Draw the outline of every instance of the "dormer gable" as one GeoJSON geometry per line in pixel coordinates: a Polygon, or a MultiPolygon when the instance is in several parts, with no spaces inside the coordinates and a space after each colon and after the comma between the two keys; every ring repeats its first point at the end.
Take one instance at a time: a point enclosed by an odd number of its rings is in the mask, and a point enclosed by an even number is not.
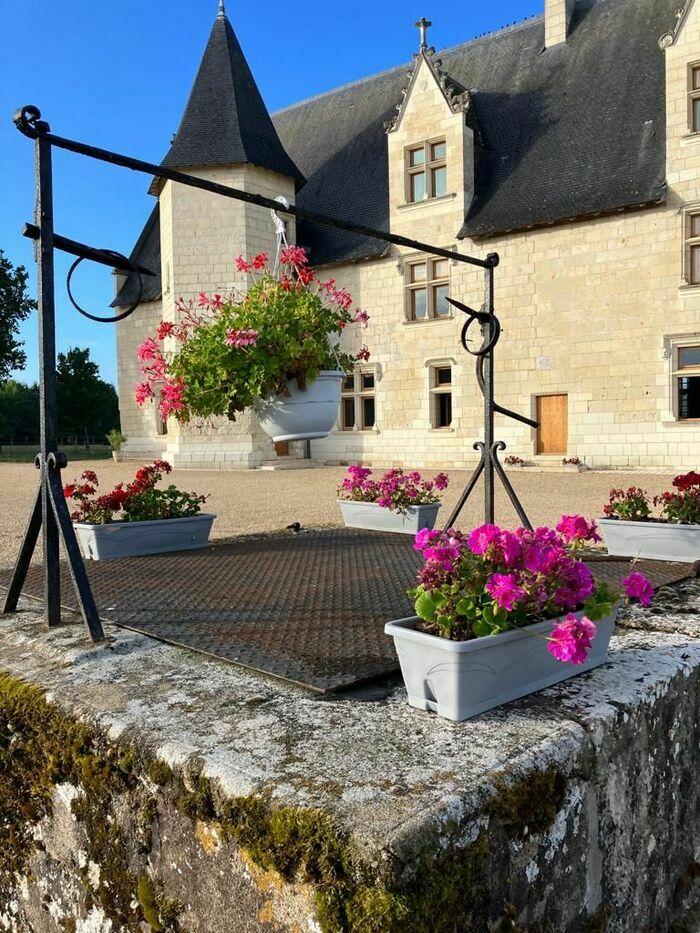
{"type": "Polygon", "coordinates": [[[435,229],[434,241],[454,241],[473,199],[474,187],[475,146],[481,142],[471,92],[448,73],[433,48],[428,46],[425,36],[429,22],[424,19],[415,24],[421,31],[421,43],[393,117],[385,124],[388,140],[390,220],[391,229],[409,236],[419,225],[426,236],[426,227],[435,229]]]}

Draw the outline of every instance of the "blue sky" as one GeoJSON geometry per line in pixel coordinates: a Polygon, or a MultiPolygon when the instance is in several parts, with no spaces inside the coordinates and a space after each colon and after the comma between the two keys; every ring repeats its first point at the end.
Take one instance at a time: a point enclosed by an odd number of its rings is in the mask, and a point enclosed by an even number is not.
{"type": "MultiPolygon", "coordinates": [[[[3,7],[3,52],[0,61],[0,246],[14,263],[28,266],[33,294],[36,280],[31,244],[19,235],[23,222],[33,219],[33,144],[14,130],[10,116],[20,104],[38,105],[55,133],[157,162],[162,158],[177,127],[216,12],[217,0],[113,0],[109,4],[90,0],[23,0],[3,7]]],[[[324,0],[268,1],[265,6],[228,0],[227,10],[270,111],[312,95],[408,61],[418,45],[413,23],[424,15],[433,21],[429,39],[439,49],[541,12],[545,0],[493,0],[485,5],[456,0],[356,0],[342,5],[324,0]]],[[[55,226],[58,233],[93,245],[129,253],[153,202],[146,192],[149,178],[63,152],[54,153],[55,226]]],[[[114,326],[94,324],[80,317],[68,304],[64,284],[70,259],[57,254],[57,343],[59,351],[73,345],[89,346],[106,379],[116,381],[114,326]]],[[[83,263],[74,281],[82,305],[98,314],[105,313],[112,294],[112,278],[108,269],[83,263]]],[[[22,328],[29,364],[17,377],[29,382],[37,378],[36,319],[34,315],[22,328]]]]}

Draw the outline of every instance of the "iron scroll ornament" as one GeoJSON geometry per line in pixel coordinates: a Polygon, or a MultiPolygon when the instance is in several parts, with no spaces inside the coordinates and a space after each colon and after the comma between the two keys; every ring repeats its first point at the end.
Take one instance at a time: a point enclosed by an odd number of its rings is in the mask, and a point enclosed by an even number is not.
{"type": "Polygon", "coordinates": [[[109,317],[101,317],[88,312],[79,305],[74,296],[71,287],[71,283],[73,275],[78,266],[86,257],[79,257],[72,264],[69,270],[66,281],[67,292],[72,305],[80,314],[86,318],[99,323],[116,323],[129,317],[137,308],[141,302],[143,291],[143,280],[141,272],[135,262],[117,251],[103,249],[99,251],[106,257],[110,257],[131,267],[131,272],[137,276],[138,290],[136,298],[125,311],[117,315],[109,317]]]}

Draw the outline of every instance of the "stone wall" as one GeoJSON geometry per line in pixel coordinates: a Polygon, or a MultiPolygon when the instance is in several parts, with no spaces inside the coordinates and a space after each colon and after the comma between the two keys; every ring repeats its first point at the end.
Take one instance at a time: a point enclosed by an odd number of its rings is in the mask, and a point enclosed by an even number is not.
{"type": "Polygon", "coordinates": [[[0,928],[15,933],[118,933],[139,930],[230,932],[320,930],[365,933],[432,933],[457,929],[628,933],[697,930],[700,859],[698,768],[700,680],[700,586],[697,581],[664,591],[653,611],[635,609],[613,639],[608,665],[460,725],[409,709],[402,687],[395,683],[321,700],[300,690],[110,626],[106,645],[90,648],[79,624],[46,631],[33,608],[0,620],[0,910],[0,928]]]}

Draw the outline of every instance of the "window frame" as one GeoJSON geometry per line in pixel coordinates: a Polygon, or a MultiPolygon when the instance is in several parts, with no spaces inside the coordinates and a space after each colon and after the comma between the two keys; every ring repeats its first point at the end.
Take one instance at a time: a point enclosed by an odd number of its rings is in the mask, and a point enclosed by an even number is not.
{"type": "Polygon", "coordinates": [[[412,257],[404,262],[405,319],[411,323],[421,323],[434,320],[448,320],[452,318],[452,313],[449,305],[446,313],[438,313],[436,309],[436,293],[438,288],[447,286],[448,296],[450,291],[450,260],[442,257],[433,257],[425,255],[412,257]],[[426,313],[424,317],[417,317],[415,313],[415,301],[414,294],[419,291],[425,291],[426,313]],[[420,265],[425,265],[425,278],[418,280],[414,279],[413,270],[420,265]],[[440,263],[445,263],[446,271],[445,276],[436,276],[435,267],[440,263]]]}
{"type": "Polygon", "coordinates": [[[376,367],[361,366],[354,369],[351,373],[347,373],[341,390],[341,400],[339,420],[339,429],[342,433],[355,432],[371,432],[376,431],[377,415],[377,406],[376,393],[378,377],[376,367]],[[365,407],[363,402],[367,399],[372,399],[374,403],[374,423],[368,427],[365,422],[365,407]],[[345,402],[349,399],[353,400],[354,423],[349,427],[345,422],[345,402]],[[365,389],[363,385],[363,379],[369,375],[372,379],[372,385],[365,389]],[[346,388],[346,382],[350,379],[354,380],[352,389],[346,388]]]}
{"type": "Polygon", "coordinates": [[[454,390],[455,386],[454,379],[455,367],[453,361],[433,361],[428,364],[429,369],[430,429],[436,431],[453,431],[454,417],[454,390]],[[448,424],[439,425],[439,396],[450,395],[450,419],[448,424]],[[450,381],[446,383],[440,383],[438,373],[443,370],[450,370],[450,381]]]}
{"type": "Polygon", "coordinates": [[[696,252],[700,253],[700,207],[695,206],[686,210],[685,214],[684,237],[684,278],[687,284],[691,286],[700,286],[700,267],[697,276],[694,275],[694,267],[693,258],[696,252]],[[694,234],[694,228],[696,220],[698,225],[698,232],[694,234]]]}
{"type": "Polygon", "coordinates": [[[448,150],[446,137],[435,137],[422,142],[406,146],[404,150],[404,192],[406,204],[421,204],[439,197],[447,196],[447,172],[448,150]],[[420,199],[413,199],[413,177],[420,174],[424,174],[425,190],[425,196],[420,199]],[[435,181],[434,176],[436,171],[445,168],[445,191],[441,194],[435,194],[435,181]],[[439,145],[444,145],[445,153],[443,157],[433,158],[433,148],[439,145]],[[412,156],[414,152],[423,152],[423,161],[417,164],[413,164],[412,156]]]}
{"type": "Polygon", "coordinates": [[[696,135],[700,135],[700,114],[696,122],[695,115],[695,102],[700,100],[700,61],[695,61],[688,64],[688,89],[687,93],[688,97],[688,127],[690,134],[696,135]],[[697,87],[696,84],[696,74],[697,76],[697,87]]]}
{"type": "Polygon", "coordinates": [[[685,378],[700,378],[700,362],[696,364],[682,365],[681,360],[682,351],[690,349],[700,350],[700,341],[690,339],[684,340],[682,338],[674,342],[672,349],[672,373],[673,409],[675,418],[679,423],[694,422],[700,421],[700,416],[690,417],[681,416],[681,380],[685,378]]]}

